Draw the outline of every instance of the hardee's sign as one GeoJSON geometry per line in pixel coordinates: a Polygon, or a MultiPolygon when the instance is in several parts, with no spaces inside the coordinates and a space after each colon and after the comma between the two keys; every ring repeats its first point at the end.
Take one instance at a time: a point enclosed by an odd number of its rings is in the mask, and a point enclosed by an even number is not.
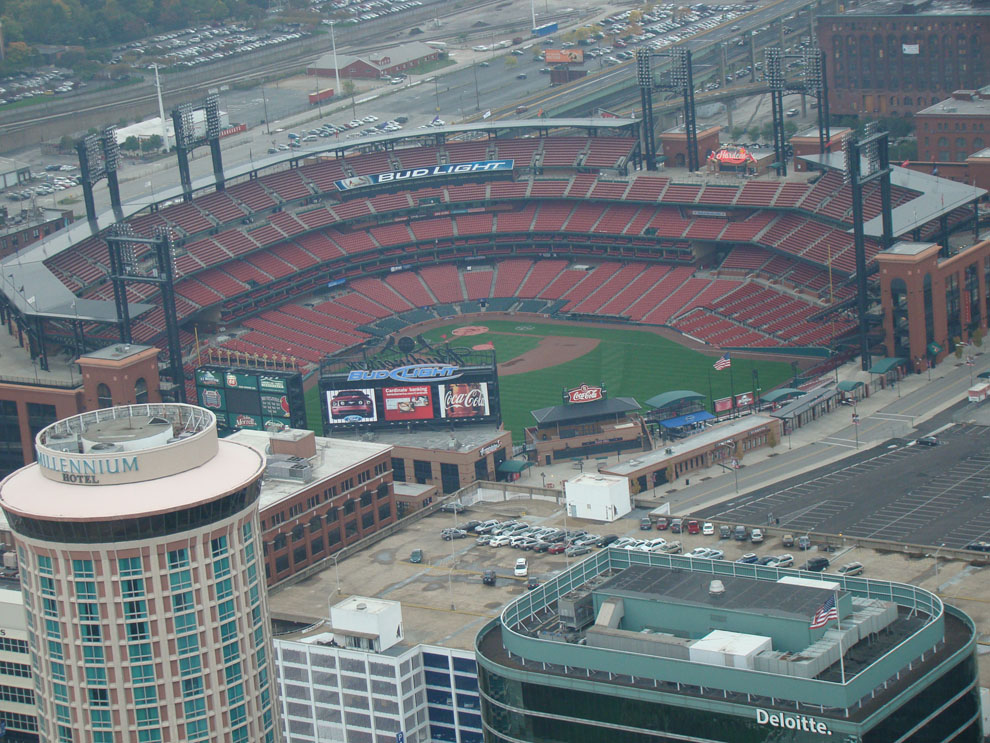
{"type": "Polygon", "coordinates": [[[583,384],[578,387],[566,391],[567,399],[569,403],[584,403],[604,399],[604,392],[601,386],[594,387],[583,384]]]}

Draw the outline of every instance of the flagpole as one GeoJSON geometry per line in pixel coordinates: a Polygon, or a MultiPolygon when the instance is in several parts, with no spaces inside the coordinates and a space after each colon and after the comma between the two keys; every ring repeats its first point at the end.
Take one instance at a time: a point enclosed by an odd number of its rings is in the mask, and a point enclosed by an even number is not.
{"type": "Polygon", "coordinates": [[[732,401],[732,410],[735,415],[737,412],[736,400],[734,392],[734,384],[732,368],[731,363],[731,357],[730,359],[730,363],[728,367],[730,374],[730,393],[732,401]]]}
{"type": "Polygon", "coordinates": [[[839,632],[839,644],[841,684],[845,685],[845,679],[844,660],[842,644],[841,624],[841,620],[838,605],[838,595],[837,591],[833,591],[833,599],[835,603],[836,613],[837,629],[839,632]]]}
{"type": "Polygon", "coordinates": [[[717,413],[715,409],[712,387],[711,374],[710,375],[711,370],[709,367],[708,372],[708,382],[709,390],[710,402],[712,409],[712,414],[717,417],[717,413]]]}

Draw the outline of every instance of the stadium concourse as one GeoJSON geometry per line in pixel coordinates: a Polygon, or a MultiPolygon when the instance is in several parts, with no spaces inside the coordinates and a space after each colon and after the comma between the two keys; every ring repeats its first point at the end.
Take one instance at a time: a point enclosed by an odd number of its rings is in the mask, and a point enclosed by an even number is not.
{"type": "MultiPolygon", "coordinates": [[[[210,177],[194,184],[194,198],[187,202],[176,188],[153,203],[127,204],[123,217],[138,236],[166,225],[174,237],[175,290],[183,350],[192,353],[193,326],[225,329],[209,343],[240,353],[293,357],[304,367],[315,367],[321,357],[426,320],[487,311],[520,311],[575,319],[590,318],[668,326],[718,347],[830,346],[853,331],[854,258],[851,192],[837,169],[788,177],[745,178],[704,173],[636,171],[641,164],[635,121],[569,119],[565,135],[552,135],[545,120],[451,126],[416,135],[390,135],[328,147],[325,152],[291,152],[228,172],[225,190],[217,190],[210,177]]],[[[83,222],[5,262],[3,288],[7,311],[18,317],[35,314],[45,343],[71,345],[83,320],[86,342],[101,345],[118,339],[112,313],[91,311],[114,304],[105,236],[118,219],[106,214],[94,223],[83,222]]],[[[927,221],[898,219],[902,233],[922,240],[971,218],[980,191],[932,177],[899,178],[895,167],[891,197],[896,213],[924,214],[927,221]],[[930,190],[940,183],[956,188],[937,214],[931,211],[930,190]]],[[[134,341],[164,346],[164,311],[154,285],[129,285],[134,341]]],[[[865,191],[864,218],[876,221],[881,206],[878,184],[865,191]]],[[[867,261],[881,249],[875,237],[866,238],[867,261]]]]}

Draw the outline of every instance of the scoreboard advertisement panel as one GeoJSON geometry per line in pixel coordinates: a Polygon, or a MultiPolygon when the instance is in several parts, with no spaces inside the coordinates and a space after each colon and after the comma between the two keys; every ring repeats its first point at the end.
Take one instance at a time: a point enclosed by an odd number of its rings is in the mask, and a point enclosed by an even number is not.
{"type": "Polygon", "coordinates": [[[199,366],[195,371],[196,403],[216,413],[219,431],[224,432],[245,428],[262,430],[283,427],[308,428],[302,386],[302,376],[299,372],[264,370],[218,365],[199,366]]]}
{"type": "Polygon", "coordinates": [[[327,430],[338,428],[382,429],[432,424],[446,426],[462,424],[501,422],[497,374],[492,351],[480,352],[468,349],[442,349],[441,353],[428,357],[396,354],[367,359],[335,360],[321,369],[320,387],[324,421],[327,430]]]}

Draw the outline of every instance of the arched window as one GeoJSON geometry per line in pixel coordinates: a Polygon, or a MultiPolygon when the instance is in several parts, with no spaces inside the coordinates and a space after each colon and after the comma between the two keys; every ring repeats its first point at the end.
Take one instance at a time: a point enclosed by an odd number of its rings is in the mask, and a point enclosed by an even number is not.
{"type": "Polygon", "coordinates": [[[104,383],[100,383],[97,388],[97,400],[99,408],[104,408],[113,406],[112,396],[109,387],[104,383]]]}
{"type": "Polygon", "coordinates": [[[975,137],[973,140],[973,146],[974,152],[982,149],[985,147],[983,139],[980,137],[975,137]]]}
{"type": "Polygon", "coordinates": [[[966,148],[966,142],[965,138],[957,137],[955,141],[956,148],[962,149],[966,148]]]}
{"type": "Polygon", "coordinates": [[[135,384],[135,402],[139,404],[143,404],[148,402],[148,390],[146,380],[143,378],[139,378],[135,384]]]}
{"type": "Polygon", "coordinates": [[[940,137],[938,140],[938,146],[943,147],[947,146],[948,142],[947,138],[945,137],[940,137]]]}

